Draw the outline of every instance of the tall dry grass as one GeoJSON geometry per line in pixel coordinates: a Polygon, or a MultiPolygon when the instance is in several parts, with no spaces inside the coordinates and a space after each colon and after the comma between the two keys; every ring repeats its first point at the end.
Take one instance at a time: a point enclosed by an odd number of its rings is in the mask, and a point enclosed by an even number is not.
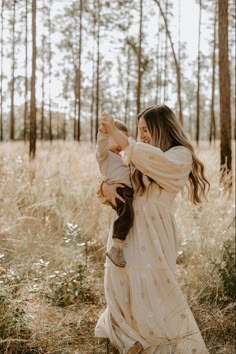
{"type": "MultiPolygon", "coordinates": [[[[104,308],[103,277],[103,268],[106,240],[113,211],[99,203],[96,196],[98,170],[94,155],[94,147],[87,143],[56,142],[39,144],[35,163],[30,165],[28,159],[28,147],[22,143],[5,143],[0,146],[0,264],[4,269],[0,277],[0,353],[84,354],[113,352],[112,348],[108,349],[106,343],[100,342],[93,337],[94,326],[100,313],[104,308]]],[[[219,149],[202,144],[198,154],[205,163],[207,175],[211,183],[211,189],[208,200],[200,207],[192,207],[184,195],[178,195],[177,221],[179,226],[180,246],[178,260],[178,276],[179,282],[190,304],[211,353],[222,353],[229,354],[234,352],[233,299],[227,291],[227,271],[229,266],[223,255],[227,254],[227,241],[233,239],[235,210],[234,193],[228,195],[219,183],[219,149]]]]}

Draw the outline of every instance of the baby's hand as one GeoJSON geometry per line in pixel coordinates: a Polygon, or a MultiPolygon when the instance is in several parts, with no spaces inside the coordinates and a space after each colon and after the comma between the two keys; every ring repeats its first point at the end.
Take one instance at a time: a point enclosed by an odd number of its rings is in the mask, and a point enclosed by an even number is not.
{"type": "Polygon", "coordinates": [[[106,124],[101,123],[100,126],[99,130],[104,134],[107,134],[107,129],[105,125],[106,124]]]}
{"type": "Polygon", "coordinates": [[[114,123],[114,116],[111,114],[105,112],[104,111],[101,115],[100,121],[103,122],[112,124],[110,123],[114,123]]]}
{"type": "Polygon", "coordinates": [[[100,119],[100,124],[104,124],[106,126],[107,132],[107,133],[111,135],[112,133],[116,128],[114,119],[113,115],[109,114],[110,113],[103,112],[100,119]]]}

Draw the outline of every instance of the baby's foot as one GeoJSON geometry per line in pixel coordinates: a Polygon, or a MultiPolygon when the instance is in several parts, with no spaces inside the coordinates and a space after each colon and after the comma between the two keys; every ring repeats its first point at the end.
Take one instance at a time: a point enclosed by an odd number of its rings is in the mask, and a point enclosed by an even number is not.
{"type": "Polygon", "coordinates": [[[106,252],[106,254],[109,258],[116,266],[124,268],[126,266],[126,262],[124,257],[123,250],[121,247],[118,247],[112,246],[109,251],[106,252]]]}

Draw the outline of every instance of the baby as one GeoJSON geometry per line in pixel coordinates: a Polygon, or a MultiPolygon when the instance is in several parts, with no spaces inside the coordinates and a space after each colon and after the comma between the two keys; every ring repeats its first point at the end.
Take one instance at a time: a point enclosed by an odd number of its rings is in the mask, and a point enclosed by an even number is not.
{"type": "MultiPolygon", "coordinates": [[[[111,248],[105,253],[116,266],[125,268],[126,264],[123,251],[124,246],[124,242],[129,231],[133,224],[134,214],[132,205],[133,197],[133,191],[130,179],[130,167],[124,164],[120,155],[121,148],[112,137],[107,134],[106,127],[102,124],[99,129],[97,137],[96,156],[100,171],[103,177],[103,180],[109,184],[118,183],[123,184],[124,188],[117,188],[117,192],[125,201],[125,203],[116,198],[116,207],[110,203],[109,204],[116,210],[118,217],[115,221],[113,226],[112,243],[111,248]]],[[[118,129],[127,136],[129,135],[127,126],[120,120],[115,120],[115,124],[118,129]]]]}

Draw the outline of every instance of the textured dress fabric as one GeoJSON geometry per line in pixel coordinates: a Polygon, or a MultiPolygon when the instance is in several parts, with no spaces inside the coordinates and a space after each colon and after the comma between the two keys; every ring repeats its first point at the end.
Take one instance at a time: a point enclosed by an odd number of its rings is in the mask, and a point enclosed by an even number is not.
{"type": "MultiPolygon", "coordinates": [[[[123,159],[126,164],[132,163],[135,167],[143,173],[143,181],[146,187],[143,194],[135,193],[133,202],[134,212],[134,224],[126,238],[124,253],[127,264],[125,268],[117,268],[106,258],[104,284],[107,307],[98,320],[95,330],[95,336],[109,338],[112,344],[118,348],[120,353],[125,354],[136,341],[140,342],[144,349],[143,353],[152,354],[192,354],[204,354],[208,352],[194,317],[176,280],[176,258],[178,250],[177,231],[174,214],[174,201],[177,194],[186,184],[192,165],[192,154],[186,147],[175,147],[163,153],[160,149],[144,143],[135,143],[130,141],[128,146],[123,152],[123,159]]],[[[108,240],[108,248],[110,247],[112,234],[111,228],[108,240]]]]}

